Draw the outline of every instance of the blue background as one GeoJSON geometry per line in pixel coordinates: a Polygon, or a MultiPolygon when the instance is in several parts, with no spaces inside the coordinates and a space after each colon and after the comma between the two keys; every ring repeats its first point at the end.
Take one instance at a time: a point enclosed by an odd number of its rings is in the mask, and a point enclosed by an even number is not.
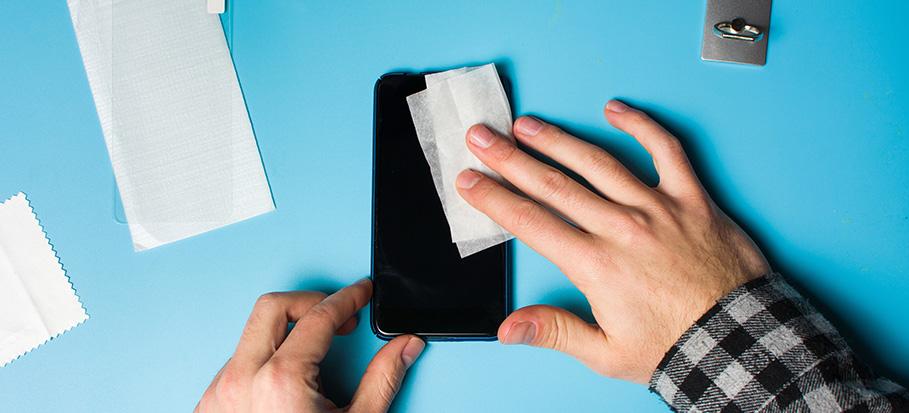
{"type": "MultiPolygon", "coordinates": [[[[493,61],[513,80],[516,114],[536,113],[608,148],[653,182],[654,175],[645,152],[601,119],[602,104],[617,96],[646,109],[680,135],[711,193],[757,240],[773,263],[838,324],[862,357],[904,384],[909,375],[909,176],[909,59],[901,26],[909,12],[907,1],[856,2],[844,0],[778,1],[774,4],[767,66],[754,67],[702,62],[699,54],[705,2],[627,1],[424,1],[368,2],[235,0],[232,7],[232,42],[236,64],[276,202],[277,212],[144,253],[133,253],[127,227],[115,221],[111,168],[65,2],[0,0],[0,198],[26,191],[92,319],[0,370],[0,410],[7,412],[167,412],[191,410],[212,377],[230,355],[256,296],[269,291],[308,288],[331,290],[366,275],[369,269],[372,87],[379,75],[394,70],[432,70],[493,61]]],[[[597,376],[572,359],[554,352],[488,343],[432,343],[411,372],[394,408],[399,411],[664,411],[666,407],[643,387],[597,376]]],[[[552,303],[585,312],[587,303],[557,269],[521,243],[515,243],[515,304],[552,303]]],[[[369,358],[380,345],[363,322],[352,336],[337,339],[327,362],[326,385],[340,400],[349,398],[369,358]]]]}

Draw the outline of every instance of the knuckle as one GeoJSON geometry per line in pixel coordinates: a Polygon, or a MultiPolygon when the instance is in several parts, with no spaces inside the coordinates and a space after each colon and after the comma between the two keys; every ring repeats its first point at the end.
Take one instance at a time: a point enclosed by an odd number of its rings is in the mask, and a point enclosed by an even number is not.
{"type": "Polygon", "coordinates": [[[396,380],[403,377],[404,370],[403,365],[399,358],[385,357],[376,357],[373,362],[367,365],[366,369],[366,373],[371,374],[381,374],[395,380],[389,381],[393,384],[396,380]]]}
{"type": "Polygon", "coordinates": [[[306,315],[307,318],[320,321],[331,321],[335,319],[335,315],[336,311],[330,306],[321,304],[316,304],[318,305],[313,306],[306,315]]]}
{"type": "Polygon", "coordinates": [[[618,163],[610,154],[601,149],[595,149],[586,153],[584,161],[584,165],[588,167],[595,175],[615,176],[619,175],[620,171],[618,163]]]}
{"type": "Polygon", "coordinates": [[[510,143],[498,142],[488,149],[489,156],[497,163],[506,163],[513,159],[518,149],[516,145],[510,143]]]}
{"type": "Polygon", "coordinates": [[[643,112],[639,111],[631,111],[628,116],[629,122],[635,125],[641,125],[649,123],[651,120],[649,116],[643,112]]]}
{"type": "MultiPolygon", "coordinates": [[[[243,374],[234,368],[228,367],[223,371],[219,381],[215,384],[213,395],[216,399],[230,404],[234,404],[239,402],[245,389],[248,385],[248,378],[243,374]]],[[[210,400],[211,394],[206,393],[210,400]]],[[[204,394],[203,401],[207,400],[204,394]]]]}
{"type": "Polygon", "coordinates": [[[645,216],[645,221],[644,228],[648,229],[653,225],[660,225],[663,229],[670,228],[675,230],[679,230],[684,227],[685,213],[676,203],[671,200],[661,200],[663,201],[654,203],[645,216]]]}
{"type": "Polygon", "coordinates": [[[614,227],[615,235],[619,242],[625,245],[637,245],[646,232],[646,217],[637,213],[631,212],[622,215],[616,218],[613,223],[614,227]]]}
{"type": "Polygon", "coordinates": [[[543,131],[539,134],[544,137],[545,141],[544,144],[553,144],[557,142],[565,139],[571,137],[567,132],[556,126],[549,124],[544,127],[543,131]]]}
{"type": "Polygon", "coordinates": [[[711,218],[717,216],[717,208],[712,200],[709,195],[702,191],[698,191],[692,196],[693,202],[696,208],[701,211],[707,216],[711,218]]]}
{"type": "Polygon", "coordinates": [[[563,320],[561,316],[558,315],[553,317],[545,339],[548,341],[549,347],[557,351],[563,352],[567,352],[568,348],[569,334],[565,320],[563,320]]]}
{"type": "Polygon", "coordinates": [[[680,155],[684,155],[684,149],[680,141],[674,136],[669,133],[664,134],[663,145],[664,150],[668,153],[676,156],[680,155]]]}
{"type": "Polygon", "coordinates": [[[274,292],[269,292],[258,297],[254,306],[254,310],[262,311],[271,309],[277,306],[280,298],[280,293],[274,292]]]}
{"type": "Polygon", "coordinates": [[[320,301],[324,300],[328,296],[326,293],[319,291],[307,291],[306,293],[316,298],[320,301]]]}
{"type": "Polygon", "coordinates": [[[539,223],[538,222],[541,216],[541,209],[537,204],[529,200],[522,200],[515,206],[512,214],[514,226],[520,231],[531,231],[538,227],[539,223]]]}
{"type": "Polygon", "coordinates": [[[712,221],[717,219],[718,212],[710,198],[710,197],[703,193],[699,192],[688,196],[683,200],[684,204],[680,209],[690,211],[697,217],[706,221],[712,221]]]}
{"type": "Polygon", "coordinates": [[[253,385],[257,390],[265,392],[270,392],[287,390],[293,388],[296,384],[295,377],[302,377],[302,374],[295,374],[295,367],[286,359],[275,357],[263,366],[256,374],[253,381],[253,385]]]}
{"type": "Polygon", "coordinates": [[[539,134],[538,137],[539,144],[542,148],[553,147],[563,144],[567,141],[577,139],[577,138],[555,125],[547,124],[539,134]]]}
{"type": "Polygon", "coordinates": [[[543,199],[555,199],[564,197],[565,190],[568,186],[570,182],[568,177],[558,170],[552,169],[548,169],[541,175],[540,179],[539,188],[540,194],[543,199]]]}
{"type": "Polygon", "coordinates": [[[674,206],[670,200],[658,198],[657,199],[647,204],[646,209],[650,216],[645,216],[635,217],[639,220],[643,220],[647,222],[656,221],[664,221],[671,220],[674,215],[674,206]]]}

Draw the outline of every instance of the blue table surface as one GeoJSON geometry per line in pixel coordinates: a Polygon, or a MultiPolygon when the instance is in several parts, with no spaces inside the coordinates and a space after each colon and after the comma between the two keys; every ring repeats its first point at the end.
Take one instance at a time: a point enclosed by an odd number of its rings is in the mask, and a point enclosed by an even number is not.
{"type": "MultiPolygon", "coordinates": [[[[87,322],[0,370],[0,412],[171,412],[191,410],[212,377],[231,354],[256,296],[272,290],[333,289],[369,274],[373,82],[386,71],[440,69],[493,61],[513,80],[516,114],[537,114],[610,149],[651,182],[656,178],[645,152],[601,119],[602,104],[617,96],[644,108],[679,134],[713,196],[756,238],[773,263],[838,324],[861,357],[898,381],[909,377],[909,169],[909,56],[901,27],[909,13],[909,1],[781,0],[773,6],[768,65],[757,67],[702,62],[699,57],[705,2],[627,1],[399,1],[393,2],[233,1],[230,27],[235,60],[278,211],[148,252],[133,253],[127,227],[115,221],[111,168],[65,2],[1,0],[0,11],[0,198],[26,191],[91,317],[87,322]]],[[[544,350],[487,343],[432,343],[410,374],[393,410],[422,412],[509,411],[666,411],[665,405],[643,387],[598,376],[567,356],[544,350]]],[[[522,243],[514,243],[515,305],[551,303],[586,313],[586,301],[557,269],[522,243]]],[[[370,356],[381,345],[363,321],[353,335],[337,339],[325,365],[325,383],[334,397],[349,399],[370,356]]]]}

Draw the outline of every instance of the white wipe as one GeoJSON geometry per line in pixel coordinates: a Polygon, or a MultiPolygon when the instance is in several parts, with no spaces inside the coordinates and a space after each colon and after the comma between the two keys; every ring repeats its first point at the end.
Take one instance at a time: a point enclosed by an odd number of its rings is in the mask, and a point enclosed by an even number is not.
{"type": "Polygon", "coordinates": [[[0,204],[0,367],[84,321],[88,318],[24,194],[20,193],[0,204]]]}
{"type": "Polygon", "coordinates": [[[473,208],[458,194],[455,184],[456,176],[465,169],[474,169],[502,182],[502,178],[479,161],[466,147],[466,132],[473,125],[482,124],[505,136],[511,137],[512,114],[501,81],[493,63],[479,67],[461,68],[426,76],[427,89],[410,96],[407,99],[418,137],[431,171],[432,177],[451,231],[451,238],[457,245],[462,258],[511,239],[513,236],[485,215],[473,208]]]}
{"type": "Polygon", "coordinates": [[[208,231],[274,210],[273,201],[249,118],[218,15],[208,14],[206,2],[185,0],[67,0],[76,34],[109,153],[135,250],[145,250],[208,231]]]}

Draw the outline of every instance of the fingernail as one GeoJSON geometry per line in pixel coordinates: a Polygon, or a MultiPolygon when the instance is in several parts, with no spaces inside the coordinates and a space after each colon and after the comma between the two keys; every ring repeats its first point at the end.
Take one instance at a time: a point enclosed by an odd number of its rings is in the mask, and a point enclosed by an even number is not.
{"type": "Polygon", "coordinates": [[[627,111],[631,108],[618,100],[611,100],[606,104],[606,109],[612,112],[617,113],[622,113],[627,111]]]}
{"type": "Polygon", "coordinates": [[[492,145],[495,137],[491,131],[486,127],[482,125],[478,125],[470,129],[470,134],[469,139],[473,144],[482,148],[487,148],[492,145]]]}
{"type": "Polygon", "coordinates": [[[518,119],[516,127],[520,133],[530,136],[535,136],[544,127],[543,123],[533,117],[529,116],[525,116],[518,119]]]}
{"type": "Polygon", "coordinates": [[[425,348],[425,342],[420,339],[416,337],[412,337],[405,346],[402,352],[401,357],[406,369],[409,368],[415,361],[425,348]]]}
{"type": "Polygon", "coordinates": [[[477,172],[470,170],[466,170],[461,172],[458,176],[456,180],[456,186],[463,189],[469,189],[476,185],[476,183],[482,178],[477,172]]]}
{"type": "Polygon", "coordinates": [[[535,325],[531,322],[517,322],[509,330],[502,344],[528,344],[533,340],[536,330],[535,325]]]}

